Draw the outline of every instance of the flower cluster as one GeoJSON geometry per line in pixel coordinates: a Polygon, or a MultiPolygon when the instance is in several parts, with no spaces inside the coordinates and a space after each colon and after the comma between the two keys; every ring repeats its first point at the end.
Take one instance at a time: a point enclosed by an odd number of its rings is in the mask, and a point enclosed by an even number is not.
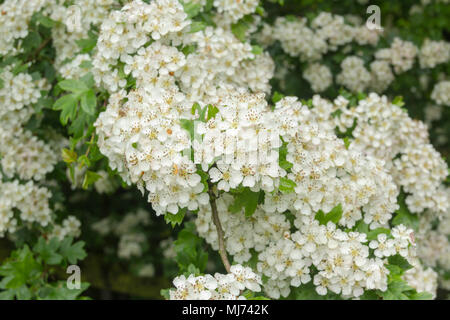
{"type": "Polygon", "coordinates": [[[38,11],[46,5],[50,0],[38,0],[34,1],[20,0],[12,0],[10,1],[4,1],[0,6],[1,19],[0,20],[0,55],[15,54],[20,53],[22,49],[20,46],[21,41],[29,34],[28,25],[34,13],[38,11]],[[16,40],[19,40],[19,45],[15,46],[16,40]]]}
{"type": "Polygon", "coordinates": [[[450,81],[441,81],[435,85],[431,94],[431,99],[433,99],[437,104],[446,106],[450,106],[450,81]]]}
{"type": "Polygon", "coordinates": [[[297,57],[304,61],[313,61],[320,60],[324,54],[330,51],[335,51],[340,47],[356,40],[361,45],[369,44],[374,45],[378,44],[379,34],[378,30],[370,30],[365,26],[359,24],[355,26],[345,23],[343,16],[336,15],[326,12],[322,12],[312,20],[309,27],[307,18],[296,18],[278,17],[275,22],[270,33],[269,27],[264,29],[267,38],[280,41],[282,47],[285,52],[292,56],[297,57]]]}
{"type": "Polygon", "coordinates": [[[450,43],[443,41],[433,41],[429,39],[425,39],[424,43],[420,49],[419,56],[419,60],[421,68],[434,68],[436,65],[448,62],[450,59],[450,43]]]}
{"type": "Polygon", "coordinates": [[[52,193],[46,188],[32,181],[43,182],[46,174],[52,171],[59,158],[56,153],[59,144],[60,136],[48,137],[47,141],[41,140],[25,127],[27,123],[35,112],[33,106],[41,97],[41,92],[46,90],[48,86],[44,80],[36,80],[30,75],[24,72],[14,73],[13,65],[9,65],[0,72],[0,76],[3,86],[0,90],[0,137],[2,141],[0,148],[0,163],[4,177],[0,176],[0,218],[0,236],[3,237],[7,232],[14,233],[18,227],[30,227],[35,223],[42,227],[52,226],[55,236],[60,233],[77,235],[76,228],[69,226],[72,220],[67,220],[62,228],[54,222],[49,202],[52,193]],[[55,144],[48,143],[53,140],[55,144]]]}
{"type": "Polygon", "coordinates": [[[414,260],[413,264],[413,268],[406,271],[404,278],[408,283],[412,287],[418,291],[416,292],[428,292],[432,294],[432,299],[436,298],[437,284],[437,273],[431,268],[426,268],[422,266],[418,260],[414,260]]]}
{"type": "Polygon", "coordinates": [[[31,181],[29,181],[25,184],[21,184],[16,180],[16,181],[0,183],[0,237],[4,236],[6,232],[13,233],[15,232],[18,225],[18,221],[15,212],[16,209],[19,213],[19,217],[22,222],[30,225],[35,222],[39,225],[43,227],[47,226],[52,220],[51,214],[52,212],[49,205],[49,199],[51,195],[50,191],[43,187],[39,187],[31,181]]]}
{"type": "MultiPolygon", "coordinates": [[[[317,62],[327,53],[341,49],[335,58],[344,55],[341,65],[341,71],[336,78],[336,82],[354,92],[362,92],[369,89],[379,93],[384,92],[394,80],[395,76],[411,70],[417,59],[423,69],[433,68],[450,60],[450,45],[446,40],[434,41],[427,38],[419,49],[414,43],[396,37],[391,42],[390,47],[377,49],[368,55],[358,50],[358,46],[377,46],[380,36],[380,30],[370,30],[364,25],[359,17],[349,15],[345,17],[334,15],[328,12],[321,12],[314,18],[310,20],[303,17],[278,17],[272,25],[264,23],[254,38],[266,47],[278,40],[286,53],[293,57],[300,57],[301,62],[308,62],[302,75],[310,84],[314,92],[321,92],[334,82],[324,66],[318,67],[317,62]],[[358,44],[353,54],[349,53],[352,43],[358,44]],[[369,69],[364,65],[369,58],[369,69]]],[[[283,71],[277,69],[277,73],[283,71]]]]}
{"type": "Polygon", "coordinates": [[[342,61],[341,66],[342,71],[337,77],[337,83],[342,85],[354,92],[361,92],[365,90],[369,86],[371,79],[371,75],[364,66],[364,62],[361,58],[354,56],[349,56],[342,61]]]}
{"type": "Polygon", "coordinates": [[[48,2],[44,9],[43,13],[57,23],[52,29],[52,37],[53,45],[56,51],[55,67],[60,73],[77,77],[84,74],[83,69],[80,65],[83,61],[89,60],[89,56],[85,54],[73,54],[81,51],[76,41],[89,38],[89,31],[92,25],[97,26],[108,17],[108,13],[116,2],[116,0],[86,0],[76,1],[72,6],[67,6],[63,0],[47,0],[48,2]]]}
{"type": "Polygon", "coordinates": [[[447,165],[440,155],[429,142],[426,126],[421,122],[411,119],[405,110],[393,103],[388,101],[387,97],[372,93],[366,98],[359,101],[356,107],[347,108],[348,101],[342,98],[339,109],[341,113],[334,120],[342,132],[353,126],[354,120],[356,120],[356,125],[352,132],[354,138],[350,145],[349,149],[364,152],[384,161],[385,168],[390,172],[396,184],[409,194],[405,201],[412,213],[418,213],[428,209],[438,213],[446,212],[449,206],[446,192],[442,184],[448,173],[447,165]]]}
{"type": "Polygon", "coordinates": [[[402,73],[407,71],[412,68],[416,57],[418,53],[418,48],[411,42],[403,40],[395,37],[389,48],[380,49],[376,52],[375,57],[380,60],[385,60],[389,62],[393,68],[396,74],[402,73]]]}
{"type": "Polygon", "coordinates": [[[214,0],[213,4],[217,9],[217,13],[218,11],[221,15],[222,24],[224,22],[228,24],[234,23],[246,15],[254,13],[256,9],[259,4],[259,0],[244,0],[240,1],[220,0],[214,0]]]}
{"type": "MultiPolygon", "coordinates": [[[[411,230],[401,225],[392,229],[391,235],[381,234],[374,240],[368,241],[365,233],[344,231],[332,222],[322,225],[312,216],[296,213],[292,225],[283,213],[287,210],[287,206],[283,207],[283,203],[278,203],[280,212],[264,204],[257,209],[250,219],[242,214],[230,213],[228,209],[234,199],[225,193],[217,202],[217,207],[224,232],[226,249],[235,261],[242,263],[249,261],[252,256],[250,250],[255,250],[258,254],[257,272],[269,279],[263,286],[266,293],[273,298],[286,297],[290,291],[290,286],[296,287],[313,281],[318,293],[324,295],[328,290],[344,297],[359,297],[367,289],[375,289],[386,290],[388,272],[384,265],[384,258],[397,254],[409,259],[413,256],[411,230]],[[314,275],[312,266],[320,272],[314,275]],[[296,231],[291,233],[293,227],[296,231]]],[[[209,207],[200,208],[195,222],[199,233],[214,249],[218,249],[218,242],[209,207]]]]}
{"type": "Polygon", "coordinates": [[[303,72],[303,76],[310,84],[314,92],[321,92],[327,89],[333,82],[333,78],[331,72],[327,66],[317,63],[313,63],[308,66],[303,72]]]}
{"type": "Polygon", "coordinates": [[[240,300],[246,298],[240,293],[246,289],[256,292],[260,291],[261,278],[256,274],[250,268],[239,265],[233,265],[230,269],[230,273],[226,274],[221,274],[217,273],[213,276],[208,274],[201,276],[189,275],[187,278],[183,275],[176,277],[173,281],[175,288],[170,290],[170,300],[240,300]]]}
{"type": "MultiPolygon", "coordinates": [[[[195,209],[208,201],[208,196],[203,193],[204,186],[189,153],[182,152],[193,147],[188,133],[183,127],[182,120],[192,120],[194,116],[191,111],[195,101],[202,109],[206,104],[230,101],[234,107],[239,105],[230,99],[244,98],[244,95],[228,98],[243,83],[252,90],[270,90],[268,82],[273,73],[273,63],[268,55],[260,55],[256,59],[249,44],[240,42],[230,31],[210,27],[195,33],[186,32],[190,23],[180,4],[175,0],[165,1],[155,1],[148,4],[138,1],[131,2],[120,11],[114,11],[102,25],[96,54],[93,61],[96,80],[99,85],[103,84],[112,94],[106,111],[96,121],[100,151],[110,159],[112,168],[118,169],[125,181],[138,184],[142,191],[149,191],[149,200],[158,214],[169,212],[175,214],[181,208],[195,209]],[[121,90],[127,83],[127,75],[136,80],[136,89],[126,92],[121,90]],[[181,44],[196,47],[195,51],[186,55],[175,47],[181,44]],[[148,15],[169,20],[164,23],[149,23],[148,15]],[[161,25],[165,26],[165,30],[159,30],[161,25]]],[[[222,126],[228,123],[229,132],[239,133],[232,126],[236,116],[241,117],[241,121],[253,117],[259,122],[259,114],[253,114],[256,109],[237,114],[230,108],[229,112],[209,122],[206,129],[212,140],[218,131],[208,129],[223,116],[222,126]]],[[[210,152],[203,144],[199,147],[210,152]]],[[[254,97],[249,97],[249,102],[253,103],[254,97]]],[[[196,153],[202,153],[195,147],[196,153]]]]}

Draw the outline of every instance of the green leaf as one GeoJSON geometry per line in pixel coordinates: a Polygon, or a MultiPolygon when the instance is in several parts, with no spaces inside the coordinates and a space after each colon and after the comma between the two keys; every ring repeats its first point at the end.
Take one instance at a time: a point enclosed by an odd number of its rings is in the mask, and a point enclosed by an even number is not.
{"type": "Polygon", "coordinates": [[[280,100],[284,98],[284,95],[281,93],[277,91],[275,91],[272,97],[272,102],[275,104],[280,101],[280,100]]]}
{"type": "Polygon", "coordinates": [[[284,141],[282,145],[279,149],[279,166],[285,170],[289,170],[293,165],[293,164],[286,160],[287,152],[287,143],[285,142],[284,141]]]}
{"type": "Polygon", "coordinates": [[[231,27],[232,32],[236,37],[238,39],[242,42],[244,42],[246,37],[246,32],[248,28],[244,23],[238,23],[240,22],[233,24],[231,27]]]}
{"type": "Polygon", "coordinates": [[[26,50],[24,51],[29,51],[33,49],[38,48],[42,41],[42,39],[40,35],[37,31],[31,31],[33,32],[29,32],[27,36],[23,39],[23,48],[26,50]]]}
{"type": "Polygon", "coordinates": [[[173,229],[176,225],[180,225],[182,222],[184,218],[186,212],[186,208],[185,208],[178,210],[177,214],[173,214],[168,212],[164,215],[165,222],[169,224],[170,223],[173,229]]]}
{"type": "Polygon", "coordinates": [[[189,33],[193,33],[204,30],[206,28],[206,24],[204,22],[200,21],[193,21],[191,24],[190,28],[189,33]]]}
{"type": "Polygon", "coordinates": [[[90,88],[94,86],[95,82],[95,81],[91,72],[90,72],[88,73],[87,73],[82,77],[80,79],[86,86],[86,87],[90,88]]]}
{"type": "Polygon", "coordinates": [[[65,148],[61,150],[62,156],[62,158],[64,162],[69,163],[76,162],[77,160],[77,153],[74,151],[65,148]]]}
{"type": "Polygon", "coordinates": [[[193,120],[181,119],[180,118],[180,123],[181,127],[187,131],[189,131],[188,132],[190,136],[192,141],[194,138],[194,122],[193,120]]]}
{"type": "Polygon", "coordinates": [[[245,16],[236,23],[231,25],[231,30],[234,35],[242,42],[245,42],[246,38],[246,34],[247,30],[250,28],[252,21],[253,23],[253,17],[250,15],[246,15],[248,16],[245,16]]]}
{"type": "Polygon", "coordinates": [[[97,172],[90,171],[88,170],[85,175],[84,178],[82,185],[82,188],[86,190],[92,184],[102,177],[102,176],[96,173],[97,172]]]}
{"type": "Polygon", "coordinates": [[[39,254],[39,258],[40,258],[46,263],[50,265],[55,265],[60,264],[63,258],[61,255],[56,252],[59,247],[59,242],[57,238],[53,238],[48,242],[42,237],[40,237],[36,245],[34,246],[33,251],[39,254]]]}
{"type": "Polygon", "coordinates": [[[96,96],[93,90],[91,89],[87,91],[81,96],[81,106],[82,110],[88,114],[93,115],[95,114],[97,103],[96,96]]]}
{"type": "Polygon", "coordinates": [[[395,279],[388,284],[388,288],[385,292],[379,291],[378,292],[381,297],[385,300],[407,300],[409,299],[406,293],[405,292],[409,291],[414,289],[407,284],[406,281],[399,279],[395,279]]]}
{"type": "Polygon", "coordinates": [[[78,260],[82,260],[86,257],[86,253],[83,247],[84,247],[85,243],[83,241],[79,241],[73,244],[72,243],[73,239],[71,237],[67,237],[63,239],[63,240],[60,244],[60,248],[59,253],[71,264],[76,264],[78,260]]]}
{"type": "Polygon", "coordinates": [[[246,217],[250,217],[255,211],[257,207],[260,195],[259,192],[252,192],[249,188],[245,187],[241,192],[234,194],[234,200],[233,204],[228,208],[232,213],[236,213],[240,211],[244,208],[245,214],[246,217]]]}
{"type": "Polygon", "coordinates": [[[403,101],[403,97],[401,96],[396,96],[392,102],[392,104],[396,105],[400,107],[404,106],[406,104],[403,101]]]}
{"type": "Polygon", "coordinates": [[[290,193],[294,192],[295,187],[297,186],[295,182],[291,180],[284,177],[281,177],[280,180],[279,190],[283,193],[290,193]]]}
{"type": "Polygon", "coordinates": [[[80,80],[68,79],[69,80],[64,80],[59,82],[58,85],[61,89],[75,93],[79,94],[84,92],[88,90],[89,89],[84,82],[80,80]]]}
{"type": "Polygon", "coordinates": [[[48,17],[43,15],[42,13],[38,12],[36,15],[36,19],[38,22],[38,23],[47,28],[51,28],[55,26],[58,22],[48,17]]]}
{"type": "Polygon", "coordinates": [[[192,222],[184,222],[184,228],[178,233],[177,240],[174,241],[174,250],[176,253],[176,257],[175,259],[180,269],[180,272],[192,272],[192,265],[197,268],[198,268],[199,272],[204,272],[208,258],[208,254],[204,248],[204,240],[197,236],[195,224],[192,222]]]}
{"type": "Polygon", "coordinates": [[[78,101],[78,96],[74,94],[70,94],[62,97],[58,99],[55,103],[53,107],[54,110],[61,110],[60,118],[62,125],[66,125],[68,121],[74,119],[76,114],[78,101]]]}
{"type": "Polygon", "coordinates": [[[303,300],[342,300],[339,295],[334,294],[329,292],[327,295],[323,296],[319,295],[316,291],[316,287],[313,285],[313,281],[311,281],[307,283],[302,285],[297,288],[292,288],[291,293],[288,297],[288,299],[303,300]]]}
{"type": "Polygon", "coordinates": [[[431,293],[427,292],[423,291],[425,292],[414,293],[410,295],[410,299],[413,300],[431,300],[433,299],[433,295],[431,293]]]}
{"type": "Polygon", "coordinates": [[[404,271],[414,268],[413,267],[405,258],[398,254],[391,256],[388,259],[389,264],[398,266],[399,267],[404,271]]]}
{"type": "Polygon", "coordinates": [[[206,121],[208,121],[212,118],[214,118],[219,111],[219,110],[216,106],[210,105],[208,105],[207,108],[207,117],[206,121]]]}
{"type": "Polygon", "coordinates": [[[73,138],[77,139],[82,137],[84,133],[85,125],[90,123],[89,122],[89,115],[85,113],[79,113],[77,117],[73,120],[69,128],[69,134],[73,135],[73,138]]]}
{"type": "Polygon", "coordinates": [[[351,139],[350,141],[349,137],[345,136],[347,137],[344,137],[343,142],[344,140],[344,144],[346,148],[347,149],[348,149],[351,143],[351,139]]]}
{"type": "Polygon", "coordinates": [[[165,300],[169,300],[170,298],[170,289],[162,289],[160,290],[160,294],[165,300]]]}
{"type": "Polygon", "coordinates": [[[373,230],[372,230],[367,233],[367,238],[369,241],[376,240],[378,235],[379,234],[383,233],[389,235],[390,235],[390,230],[385,228],[377,228],[373,230]]]}
{"type": "Polygon", "coordinates": [[[408,209],[406,205],[405,200],[406,195],[402,191],[399,195],[398,199],[398,203],[400,207],[394,214],[394,218],[392,220],[392,225],[395,226],[402,224],[416,231],[418,230],[419,224],[419,219],[417,214],[411,213],[408,209]]]}
{"type": "Polygon", "coordinates": [[[86,61],[82,61],[80,65],[80,68],[89,69],[91,69],[93,66],[92,62],[89,60],[84,60],[86,61]]]}
{"type": "Polygon", "coordinates": [[[377,294],[375,290],[365,290],[363,295],[361,296],[360,297],[361,300],[377,300],[379,299],[379,295],[377,294]]]}
{"type": "Polygon", "coordinates": [[[185,12],[188,16],[189,20],[190,19],[198,15],[200,12],[202,8],[202,5],[198,3],[190,2],[184,3],[186,2],[181,1],[182,4],[185,12]]]}
{"type": "Polygon", "coordinates": [[[43,300],[74,300],[78,298],[81,293],[88,289],[89,284],[84,282],[80,283],[80,289],[69,289],[65,281],[59,281],[54,284],[48,284],[43,288],[39,291],[39,297],[43,300]]]}
{"type": "Polygon", "coordinates": [[[369,225],[365,223],[364,222],[363,220],[359,220],[356,224],[353,230],[360,233],[366,233],[366,235],[369,231],[369,225]]]}
{"type": "Polygon", "coordinates": [[[252,45],[252,53],[256,55],[262,54],[263,50],[260,46],[256,45],[252,45]]]}
{"type": "Polygon", "coordinates": [[[11,256],[11,260],[8,261],[1,266],[0,267],[0,275],[4,277],[0,283],[0,287],[6,289],[15,289],[19,288],[27,283],[27,281],[31,281],[34,279],[38,278],[41,273],[42,267],[35,259],[32,252],[26,244],[24,247],[20,249],[13,252],[11,256]]]}
{"type": "Polygon", "coordinates": [[[83,39],[77,40],[75,41],[79,48],[81,53],[88,53],[92,51],[95,47],[97,42],[97,39],[93,38],[85,38],[87,39],[83,39]]]}
{"type": "Polygon", "coordinates": [[[316,214],[315,219],[319,221],[320,224],[325,225],[330,221],[336,224],[338,223],[342,216],[343,212],[341,204],[339,204],[333,208],[330,212],[326,214],[321,210],[319,210],[316,214]]]}
{"type": "Polygon", "coordinates": [[[187,46],[183,47],[181,51],[182,51],[185,56],[189,55],[190,54],[195,52],[196,48],[196,46],[194,45],[185,45],[187,46]]]}

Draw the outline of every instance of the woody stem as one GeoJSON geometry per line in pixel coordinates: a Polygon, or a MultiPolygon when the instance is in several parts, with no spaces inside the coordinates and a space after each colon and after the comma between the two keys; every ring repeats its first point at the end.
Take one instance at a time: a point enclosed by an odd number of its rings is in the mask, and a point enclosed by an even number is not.
{"type": "Polygon", "coordinates": [[[218,236],[219,252],[222,261],[227,272],[228,273],[230,273],[230,263],[228,259],[225,247],[224,240],[224,234],[218,214],[216,202],[216,196],[213,191],[212,189],[213,185],[212,183],[208,181],[208,184],[209,190],[208,190],[212,212],[212,216],[214,224],[215,224],[218,236]]]}

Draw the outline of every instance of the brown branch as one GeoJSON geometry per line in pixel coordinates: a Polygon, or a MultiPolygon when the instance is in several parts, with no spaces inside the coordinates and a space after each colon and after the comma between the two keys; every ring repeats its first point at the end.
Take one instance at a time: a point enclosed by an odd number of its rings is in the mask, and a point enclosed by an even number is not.
{"type": "Polygon", "coordinates": [[[217,198],[212,189],[213,185],[212,183],[208,181],[208,185],[209,189],[208,191],[210,199],[210,205],[211,205],[213,221],[216,227],[217,233],[218,235],[219,253],[227,273],[230,273],[230,268],[231,266],[229,261],[227,255],[224,242],[224,234],[218,214],[216,202],[216,198],[217,198]]]}

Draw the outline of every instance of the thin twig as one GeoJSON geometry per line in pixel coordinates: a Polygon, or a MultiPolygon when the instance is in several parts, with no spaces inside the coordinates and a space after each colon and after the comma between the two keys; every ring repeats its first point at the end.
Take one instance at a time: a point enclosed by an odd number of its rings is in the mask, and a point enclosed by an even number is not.
{"type": "Polygon", "coordinates": [[[219,253],[227,273],[230,273],[230,268],[231,266],[229,261],[227,255],[224,242],[224,234],[218,214],[216,202],[216,196],[213,191],[212,186],[213,188],[213,184],[208,181],[209,190],[208,191],[210,199],[210,205],[211,205],[213,221],[216,227],[217,233],[218,235],[219,253]]]}
{"type": "Polygon", "coordinates": [[[38,55],[43,48],[51,41],[51,37],[43,41],[39,47],[35,50],[31,56],[30,55],[26,61],[27,62],[29,62],[37,58],[38,55]]]}

